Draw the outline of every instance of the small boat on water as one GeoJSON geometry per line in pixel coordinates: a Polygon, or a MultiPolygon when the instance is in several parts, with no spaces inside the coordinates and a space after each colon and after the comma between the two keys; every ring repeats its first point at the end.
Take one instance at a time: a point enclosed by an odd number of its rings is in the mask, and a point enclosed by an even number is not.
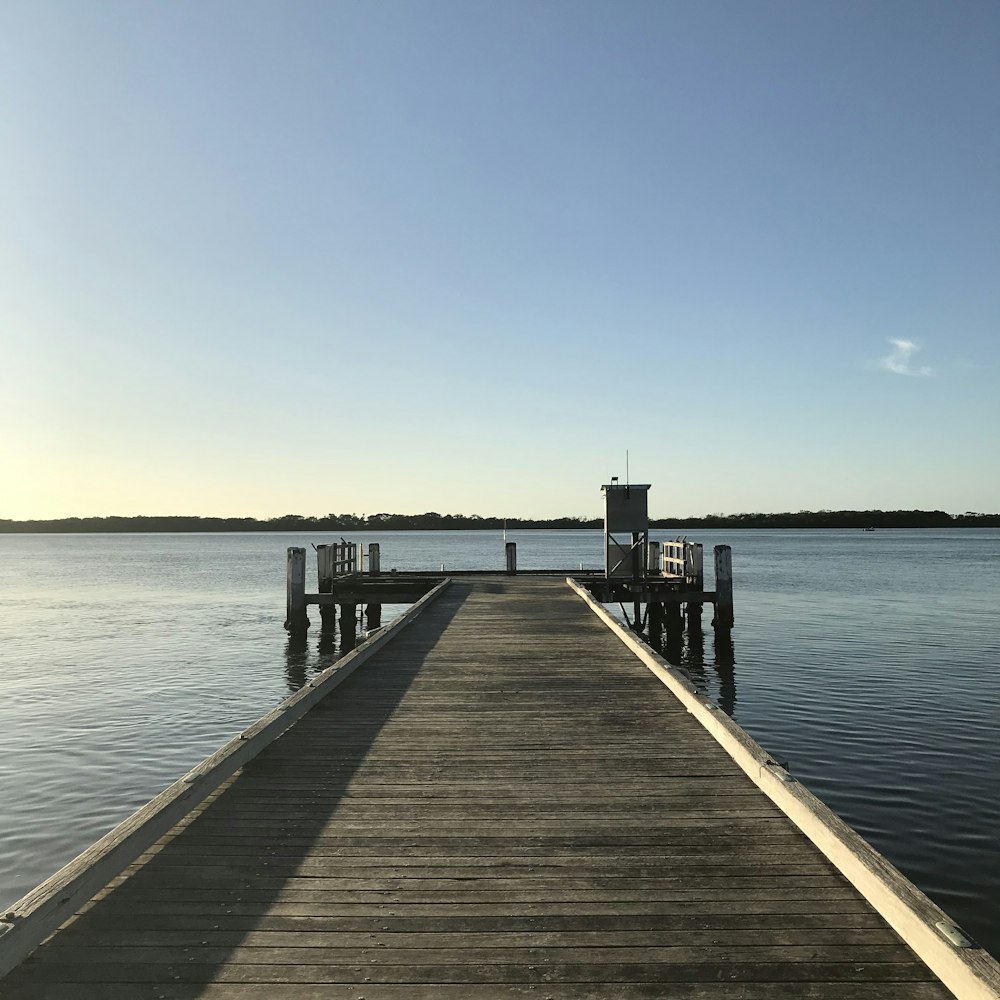
{"type": "Polygon", "coordinates": [[[873,532],[876,530],[874,526],[868,526],[862,528],[863,533],[864,532],[873,532]]]}

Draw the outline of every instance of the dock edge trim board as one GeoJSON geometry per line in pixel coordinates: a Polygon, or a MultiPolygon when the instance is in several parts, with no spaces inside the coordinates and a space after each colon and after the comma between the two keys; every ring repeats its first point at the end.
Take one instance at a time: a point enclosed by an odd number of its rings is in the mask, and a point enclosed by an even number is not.
{"type": "Polygon", "coordinates": [[[701,694],[681,670],[672,666],[634,633],[624,627],[572,577],[565,578],[568,585],[669,690],[771,800],[839,870],[926,965],[959,1000],[998,1000],[1000,996],[1000,963],[984,949],[971,944],[952,920],[911,882],[828,807],[789,774],[756,741],[713,702],[701,694]]]}
{"type": "Polygon", "coordinates": [[[452,583],[447,577],[374,636],[307,682],[304,686],[196,766],[0,915],[0,977],[4,977],[79,909],[242,767],[273,742],[416,618],[452,583]]]}

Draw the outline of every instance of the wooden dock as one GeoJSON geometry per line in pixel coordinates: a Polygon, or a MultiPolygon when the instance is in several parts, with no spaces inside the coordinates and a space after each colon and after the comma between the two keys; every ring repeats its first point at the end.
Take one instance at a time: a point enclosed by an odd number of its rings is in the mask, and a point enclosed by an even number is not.
{"type": "MultiPolygon", "coordinates": [[[[509,997],[567,1000],[670,997],[679,1000],[761,1000],[775,997],[934,1000],[952,995],[856,889],[753,780],[686,706],[562,578],[498,576],[456,579],[347,678],[139,856],[0,983],[2,1000],[108,1000],[205,997],[209,1000],[482,1000],[509,997]]],[[[959,948],[942,938],[942,955],[953,949],[956,972],[943,972],[958,996],[996,997],[996,963],[979,949],[959,948]]],[[[53,901],[44,890],[8,915],[14,929],[53,901]]],[[[55,897],[78,875],[54,882],[55,897]]]]}

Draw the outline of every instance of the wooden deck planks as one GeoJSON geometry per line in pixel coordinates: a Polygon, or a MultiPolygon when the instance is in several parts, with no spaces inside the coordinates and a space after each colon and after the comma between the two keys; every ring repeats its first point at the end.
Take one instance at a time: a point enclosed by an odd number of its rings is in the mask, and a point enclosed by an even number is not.
{"type": "Polygon", "coordinates": [[[837,997],[936,1000],[950,995],[855,891],[747,778],[709,736],[560,581],[535,577],[456,582],[425,614],[227,784],[226,789],[164,839],[0,985],[3,1000],[66,997],[207,997],[215,1000],[427,997],[678,998],[837,997]]]}

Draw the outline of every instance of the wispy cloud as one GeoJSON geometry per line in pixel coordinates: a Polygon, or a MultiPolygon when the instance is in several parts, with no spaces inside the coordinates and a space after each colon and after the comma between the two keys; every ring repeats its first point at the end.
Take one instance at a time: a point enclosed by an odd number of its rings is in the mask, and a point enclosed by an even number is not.
{"type": "Polygon", "coordinates": [[[882,369],[895,374],[907,376],[926,377],[932,375],[932,369],[927,366],[915,367],[912,363],[913,354],[921,349],[916,344],[909,340],[890,338],[887,342],[893,347],[888,355],[880,359],[879,364],[882,369]]]}

